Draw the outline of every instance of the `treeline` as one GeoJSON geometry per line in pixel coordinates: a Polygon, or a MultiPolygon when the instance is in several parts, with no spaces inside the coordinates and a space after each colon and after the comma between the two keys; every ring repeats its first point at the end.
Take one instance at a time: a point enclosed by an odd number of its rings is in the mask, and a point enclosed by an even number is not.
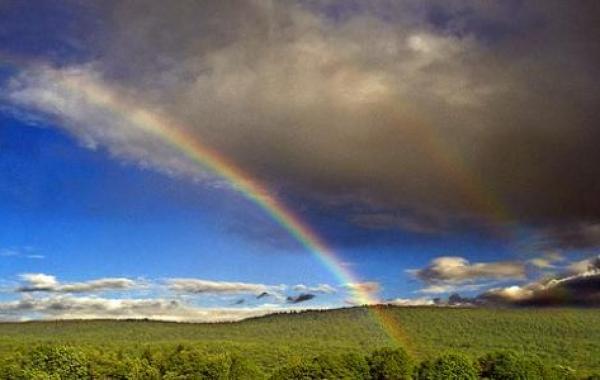
{"type": "Polygon", "coordinates": [[[130,379],[162,379],[167,380],[184,379],[245,380],[267,379],[278,380],[310,379],[415,380],[479,379],[502,380],[526,380],[530,379],[561,380],[579,379],[600,380],[600,375],[580,376],[572,369],[560,365],[548,366],[537,359],[512,352],[495,352],[474,360],[460,353],[445,353],[433,359],[417,362],[402,348],[381,348],[365,356],[352,352],[341,354],[324,354],[309,358],[298,358],[282,364],[268,374],[241,354],[221,353],[206,353],[192,346],[180,345],[170,350],[146,350],[138,354],[118,352],[96,352],[65,345],[51,345],[47,344],[3,356],[0,361],[0,378],[8,380],[31,380],[130,379]]]}

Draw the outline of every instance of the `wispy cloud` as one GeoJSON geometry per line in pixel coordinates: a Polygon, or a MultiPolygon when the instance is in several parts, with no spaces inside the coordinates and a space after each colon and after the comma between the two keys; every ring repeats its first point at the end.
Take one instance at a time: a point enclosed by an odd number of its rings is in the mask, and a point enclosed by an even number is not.
{"type": "Polygon", "coordinates": [[[0,249],[0,257],[13,258],[39,259],[44,259],[45,255],[38,253],[31,247],[25,247],[21,248],[10,248],[0,249]]]}
{"type": "Polygon", "coordinates": [[[530,259],[528,262],[535,267],[542,270],[553,269],[557,268],[557,264],[566,260],[566,259],[562,254],[557,251],[548,251],[544,255],[530,259]]]}
{"type": "Polygon", "coordinates": [[[257,283],[234,282],[220,281],[215,281],[191,278],[180,278],[176,279],[167,279],[167,286],[169,290],[180,293],[197,294],[249,294],[260,295],[264,293],[280,292],[285,289],[285,285],[269,285],[257,283]]]}
{"type": "Polygon", "coordinates": [[[106,291],[129,290],[143,285],[133,280],[125,278],[105,278],[81,282],[61,283],[54,276],[41,273],[27,273],[18,276],[25,283],[16,290],[19,292],[44,292],[67,293],[102,292],[106,291]]]}
{"type": "Polygon", "coordinates": [[[316,286],[309,286],[302,284],[297,284],[292,287],[292,290],[300,292],[320,293],[323,294],[332,294],[337,292],[337,289],[330,285],[326,284],[320,284],[316,286]]]}
{"type": "Polygon", "coordinates": [[[493,283],[485,282],[486,283],[470,284],[458,284],[454,283],[432,284],[427,286],[423,288],[418,290],[417,293],[432,294],[440,294],[458,292],[468,292],[481,290],[483,288],[488,287],[493,285],[493,283]]]}

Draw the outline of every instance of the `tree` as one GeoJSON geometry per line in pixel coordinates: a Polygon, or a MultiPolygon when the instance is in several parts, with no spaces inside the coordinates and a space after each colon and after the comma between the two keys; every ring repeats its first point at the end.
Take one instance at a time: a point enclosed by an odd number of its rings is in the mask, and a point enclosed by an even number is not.
{"type": "Polygon", "coordinates": [[[343,355],[322,355],[309,359],[296,359],[278,370],[271,376],[271,380],[290,380],[329,379],[352,380],[369,379],[369,373],[366,361],[358,355],[354,354],[345,354],[343,355]]]}
{"type": "Polygon", "coordinates": [[[533,378],[539,374],[539,368],[535,367],[532,362],[522,356],[510,351],[506,351],[504,352],[496,352],[488,354],[479,359],[480,373],[482,378],[494,380],[521,380],[533,378]]]}
{"type": "MultiPolygon", "coordinates": [[[[110,379],[119,380],[151,380],[160,379],[160,372],[158,368],[153,367],[151,363],[146,358],[126,357],[115,361],[105,375],[110,379]]],[[[96,373],[94,377],[96,379],[96,373]]]]}
{"type": "Polygon", "coordinates": [[[172,379],[207,380],[252,380],[265,378],[256,366],[248,360],[227,353],[213,354],[206,354],[194,348],[188,348],[180,345],[176,350],[166,361],[163,369],[165,373],[163,378],[166,380],[172,379]]]}
{"type": "Polygon", "coordinates": [[[482,378],[493,380],[525,380],[542,378],[548,380],[560,380],[571,379],[575,377],[574,370],[568,367],[560,366],[546,366],[538,359],[534,357],[527,357],[511,351],[501,351],[488,354],[479,359],[480,374],[482,378]]]}
{"type": "Polygon", "coordinates": [[[231,363],[229,371],[229,380],[249,380],[264,379],[265,376],[255,363],[246,358],[236,355],[231,355],[231,363]]]}
{"type": "Polygon", "coordinates": [[[472,361],[467,357],[461,354],[453,353],[448,353],[434,360],[428,360],[423,362],[418,369],[415,378],[418,380],[474,380],[478,378],[477,370],[472,361]]]}
{"type": "Polygon", "coordinates": [[[401,348],[394,349],[388,348],[383,348],[375,351],[369,356],[368,361],[371,377],[374,380],[393,380],[410,379],[413,371],[413,361],[405,350],[401,348]]]}
{"type": "Polygon", "coordinates": [[[50,346],[44,345],[36,348],[25,356],[22,365],[21,363],[23,378],[31,379],[53,379],[70,380],[91,379],[89,364],[86,355],[82,352],[71,347],[65,346],[50,346]]]}

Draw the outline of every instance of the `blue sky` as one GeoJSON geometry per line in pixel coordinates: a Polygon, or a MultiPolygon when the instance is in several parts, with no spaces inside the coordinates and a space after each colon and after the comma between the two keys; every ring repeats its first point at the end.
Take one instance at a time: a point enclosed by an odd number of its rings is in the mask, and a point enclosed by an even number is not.
{"type": "MultiPolygon", "coordinates": [[[[558,3],[545,9],[518,1],[488,6],[466,0],[444,5],[422,2],[305,2],[276,4],[241,2],[237,5],[147,3],[140,12],[140,4],[55,2],[42,5],[8,0],[0,5],[0,246],[0,319],[115,317],[147,317],[193,320],[235,319],[294,308],[337,307],[354,304],[354,289],[360,288],[376,302],[445,305],[446,296],[458,291],[470,303],[534,303],[552,296],[551,278],[566,286],[580,275],[597,281],[600,222],[595,144],[598,135],[589,129],[597,96],[593,90],[597,53],[589,44],[597,30],[585,15],[586,6],[565,12],[558,3]],[[68,87],[69,80],[79,81],[127,104],[177,120],[189,136],[224,154],[247,174],[261,181],[331,247],[357,283],[341,279],[259,207],[224,180],[91,98],[84,88],[68,87]],[[478,199],[492,199],[508,212],[503,220],[478,199]],[[559,54],[571,57],[567,62],[552,61],[559,54]],[[578,73],[572,77],[558,75],[567,71],[578,73]]],[[[574,304],[589,304],[596,296],[570,289],[574,304]]]]}

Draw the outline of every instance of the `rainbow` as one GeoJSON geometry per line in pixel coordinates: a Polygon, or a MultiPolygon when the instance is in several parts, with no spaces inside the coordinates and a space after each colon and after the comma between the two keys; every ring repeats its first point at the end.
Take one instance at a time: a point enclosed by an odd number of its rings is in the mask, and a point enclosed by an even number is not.
{"type": "Polygon", "coordinates": [[[70,93],[83,97],[90,104],[114,114],[130,125],[162,141],[183,154],[189,159],[227,181],[248,199],[265,211],[273,220],[290,234],[318,259],[342,284],[347,284],[356,304],[363,305],[370,305],[368,309],[373,315],[394,344],[403,344],[406,348],[410,346],[409,340],[396,321],[385,311],[386,307],[365,287],[360,285],[360,281],[343,263],[342,259],[305,223],[285,204],[279,199],[263,184],[245,172],[221,154],[200,142],[197,138],[186,132],[186,127],[134,102],[82,75],[64,75],[57,71],[52,71],[54,83],[70,93]]]}
{"type": "MultiPolygon", "coordinates": [[[[265,211],[272,219],[305,247],[310,252],[343,284],[360,284],[358,277],[347,268],[333,250],[299,217],[261,182],[254,178],[218,152],[203,143],[186,131],[187,127],[135,102],[131,99],[100,84],[91,78],[81,75],[65,74],[39,63],[0,54],[0,62],[12,67],[45,67],[56,85],[71,94],[83,97],[90,104],[116,115],[129,125],[162,141],[183,154],[189,159],[204,168],[223,178],[248,199],[265,211]]],[[[485,186],[482,178],[469,169],[466,161],[444,141],[440,135],[427,123],[420,123],[417,133],[423,149],[457,185],[464,195],[477,210],[501,222],[509,222],[513,219],[490,189],[485,186]]],[[[402,344],[410,350],[412,345],[409,338],[403,331],[400,325],[373,294],[366,287],[356,286],[351,289],[355,304],[370,305],[368,309],[395,344],[402,344]]]]}

